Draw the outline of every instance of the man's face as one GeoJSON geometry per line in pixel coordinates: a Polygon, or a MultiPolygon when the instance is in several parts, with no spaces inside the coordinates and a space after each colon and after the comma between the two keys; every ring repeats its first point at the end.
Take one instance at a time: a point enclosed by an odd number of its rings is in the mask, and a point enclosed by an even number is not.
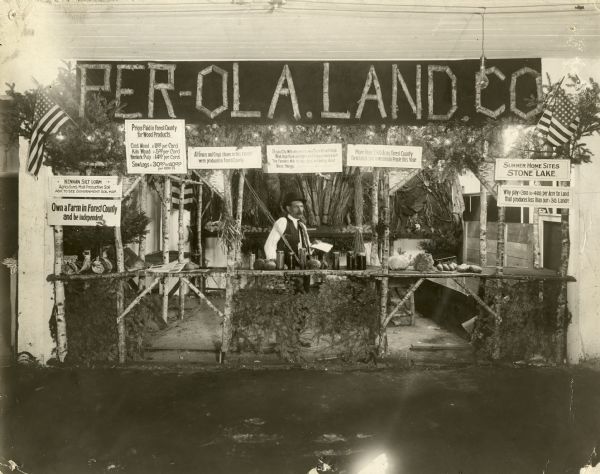
{"type": "Polygon", "coordinates": [[[289,214],[293,217],[297,219],[299,219],[303,216],[304,210],[304,205],[302,201],[292,201],[286,208],[289,214]]]}

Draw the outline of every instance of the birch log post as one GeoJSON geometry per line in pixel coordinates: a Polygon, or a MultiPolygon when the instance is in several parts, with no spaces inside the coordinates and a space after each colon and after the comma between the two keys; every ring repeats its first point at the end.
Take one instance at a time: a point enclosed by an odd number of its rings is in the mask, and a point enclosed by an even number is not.
{"type": "MultiPolygon", "coordinates": [[[[560,284],[560,288],[557,300],[557,315],[556,348],[555,355],[557,364],[564,363],[566,358],[566,340],[568,320],[567,295],[567,280],[561,280],[560,284]]],[[[568,273],[568,269],[570,253],[569,218],[569,211],[565,208],[561,208],[561,253],[560,276],[565,278],[568,273]]],[[[570,185],[567,181],[566,186],[570,185]]]]}
{"type": "MultiPolygon", "coordinates": [[[[532,233],[533,243],[533,266],[536,270],[542,267],[541,260],[541,254],[539,237],[539,208],[535,207],[530,209],[531,221],[533,225],[532,233]]],[[[533,181],[534,186],[539,186],[541,182],[537,181],[533,181]]]]}
{"type": "MultiPolygon", "coordinates": [[[[121,226],[116,226],[114,229],[116,262],[117,268],[117,272],[125,272],[124,254],[121,230],[121,226]]],[[[118,351],[119,363],[124,364],[126,361],[127,350],[126,349],[126,328],[124,319],[119,319],[117,324],[118,340],[118,351]]],[[[116,312],[118,317],[124,312],[124,287],[125,283],[123,279],[119,279],[115,282],[116,286],[116,312]]]]}
{"type": "MultiPolygon", "coordinates": [[[[64,282],[58,280],[54,282],[55,304],[55,314],[57,341],[57,353],[60,363],[64,362],[68,352],[66,320],[65,315],[65,297],[64,282]]],[[[64,253],[63,246],[64,235],[62,226],[54,226],[54,271],[55,275],[60,275],[62,271],[64,253]]]]}
{"type": "MultiPolygon", "coordinates": [[[[162,256],[163,264],[168,264],[170,259],[169,254],[170,242],[169,238],[170,216],[170,212],[172,199],[171,190],[171,181],[169,177],[165,176],[163,182],[162,211],[162,223],[161,227],[162,233],[162,256]]],[[[162,285],[163,298],[162,303],[162,317],[165,323],[168,321],[168,305],[169,301],[168,280],[165,276],[162,285]]]]}
{"type": "MultiPolygon", "coordinates": [[[[196,186],[196,256],[196,263],[202,268],[204,268],[204,250],[202,247],[202,205],[203,207],[202,198],[202,191],[205,187],[200,184],[196,186]]],[[[204,287],[205,277],[199,277],[200,281],[200,290],[204,291],[204,287]]],[[[198,285],[198,282],[195,283],[198,285]]]]}
{"type": "MultiPolygon", "coordinates": [[[[495,310],[496,316],[494,322],[494,326],[492,352],[492,357],[495,361],[499,359],[501,355],[500,340],[500,328],[502,321],[502,304],[503,298],[502,294],[503,286],[503,281],[500,277],[497,281],[497,286],[495,298],[495,310]]],[[[503,271],[505,255],[505,207],[498,207],[497,238],[496,267],[496,275],[503,275],[503,271]]],[[[500,181],[498,184],[502,184],[500,181]]]]}
{"type": "MultiPolygon", "coordinates": [[[[184,223],[185,203],[185,183],[181,181],[180,186],[179,200],[178,217],[178,263],[183,263],[185,258],[185,250],[184,233],[185,227],[184,223]]],[[[183,321],[185,312],[185,302],[186,284],[183,278],[179,277],[179,319],[183,321]]]]}
{"type": "MultiPolygon", "coordinates": [[[[229,350],[232,334],[232,324],[233,300],[234,292],[233,283],[234,251],[236,244],[234,243],[233,247],[228,243],[226,243],[227,253],[227,264],[225,278],[225,300],[222,325],[222,336],[221,347],[219,357],[219,362],[224,364],[226,355],[229,350]]],[[[231,173],[227,169],[224,173],[224,208],[226,221],[230,221],[232,217],[231,173]]]]}
{"type": "Polygon", "coordinates": [[[361,168],[357,166],[356,173],[354,179],[354,201],[355,221],[355,225],[362,229],[363,223],[363,189],[361,168]]]}
{"type": "MultiPolygon", "coordinates": [[[[139,210],[144,212],[148,196],[148,187],[147,176],[143,174],[139,189],[139,210]]],[[[146,256],[146,233],[141,233],[139,240],[138,255],[141,260],[145,262],[146,256]]],[[[139,288],[142,289],[147,286],[147,280],[145,276],[139,279],[139,288]]]]}
{"type": "MultiPolygon", "coordinates": [[[[243,203],[244,193],[245,171],[244,169],[240,169],[238,175],[239,178],[238,185],[236,207],[236,227],[239,235],[241,235],[242,227],[243,203]]],[[[241,248],[242,242],[239,238],[235,249],[235,260],[236,264],[240,269],[241,265],[242,255],[241,248]]]]}
{"type": "Polygon", "coordinates": [[[379,175],[380,173],[378,168],[374,168],[372,174],[373,181],[371,187],[371,218],[372,236],[371,245],[370,264],[373,266],[377,266],[380,264],[378,256],[379,249],[378,240],[378,234],[377,230],[379,221],[379,175]]]}
{"type": "MultiPolygon", "coordinates": [[[[480,266],[485,267],[487,263],[487,200],[488,194],[486,186],[482,185],[480,187],[480,213],[479,246],[480,266]]],[[[484,160],[487,159],[489,143],[485,140],[483,147],[484,160]]],[[[482,169],[479,174],[483,174],[484,170],[482,169]]]]}
{"type": "MultiPolygon", "coordinates": [[[[383,191],[383,201],[382,206],[384,230],[382,244],[382,250],[381,269],[383,274],[387,275],[389,271],[388,265],[389,255],[389,233],[390,213],[389,204],[390,200],[389,195],[389,171],[386,169],[383,173],[383,181],[382,185],[383,191]]],[[[388,310],[389,279],[386,275],[381,278],[380,291],[380,341],[379,345],[380,351],[380,355],[385,355],[387,352],[387,334],[386,325],[388,310]]]]}

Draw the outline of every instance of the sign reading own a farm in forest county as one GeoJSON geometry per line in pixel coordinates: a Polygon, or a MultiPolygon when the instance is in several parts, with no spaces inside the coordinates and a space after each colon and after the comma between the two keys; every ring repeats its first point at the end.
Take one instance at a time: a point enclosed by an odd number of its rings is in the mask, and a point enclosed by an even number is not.
{"type": "Polygon", "coordinates": [[[56,198],[48,200],[47,207],[47,217],[48,225],[77,226],[107,226],[112,227],[120,225],[121,215],[121,200],[91,199],[61,199],[56,198]]]}
{"type": "Polygon", "coordinates": [[[489,85],[482,90],[476,78],[480,65],[480,59],[420,61],[297,61],[137,62],[78,62],[77,75],[81,116],[85,113],[86,102],[93,93],[99,93],[115,101],[120,108],[114,116],[118,119],[170,119],[181,118],[190,123],[273,123],[400,124],[436,121],[460,120],[464,123],[476,123],[486,119],[508,116],[529,120],[541,112],[542,82],[541,59],[488,59],[486,69],[489,85]]]}

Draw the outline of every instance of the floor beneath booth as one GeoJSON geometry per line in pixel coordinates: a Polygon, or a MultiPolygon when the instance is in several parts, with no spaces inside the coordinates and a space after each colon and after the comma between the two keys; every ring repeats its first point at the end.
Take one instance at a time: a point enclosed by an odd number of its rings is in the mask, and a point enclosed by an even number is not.
{"type": "MultiPolygon", "coordinates": [[[[186,302],[186,310],[184,319],[178,319],[177,298],[171,298],[169,313],[169,324],[166,328],[147,335],[146,340],[144,357],[146,361],[161,363],[214,363],[221,339],[221,330],[220,317],[202,301],[195,297],[187,297],[186,302]]],[[[396,326],[390,324],[387,331],[389,360],[405,366],[422,365],[438,366],[467,364],[475,362],[472,347],[466,340],[429,319],[416,314],[413,326],[396,326]]],[[[313,341],[310,347],[303,348],[301,352],[302,358],[308,361],[319,361],[331,359],[331,354],[328,350],[329,346],[325,341],[313,341]]],[[[223,295],[216,294],[211,297],[211,302],[222,311],[224,304],[223,295]]],[[[276,361],[275,356],[267,351],[259,358],[276,361]]],[[[231,357],[240,357],[232,353],[231,357]]]]}
{"type": "Polygon", "coordinates": [[[464,473],[501,474],[578,474],[586,462],[596,462],[600,446],[600,371],[580,369],[516,369],[478,368],[401,371],[232,370],[204,372],[114,370],[35,370],[19,368],[0,371],[0,471],[11,472],[9,461],[15,462],[27,474],[199,474],[306,474],[322,456],[337,467],[339,473],[418,474],[464,473]],[[390,467],[361,471],[363,466],[384,454],[390,467]]]}

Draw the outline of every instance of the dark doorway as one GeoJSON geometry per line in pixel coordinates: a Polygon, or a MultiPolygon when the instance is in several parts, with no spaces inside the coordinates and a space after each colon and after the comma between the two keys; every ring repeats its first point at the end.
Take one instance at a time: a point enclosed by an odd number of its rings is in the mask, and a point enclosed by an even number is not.
{"type": "Polygon", "coordinates": [[[560,222],[556,222],[544,221],[543,226],[543,267],[547,269],[551,269],[556,271],[560,271],[561,249],[561,226],[560,222]]]}

